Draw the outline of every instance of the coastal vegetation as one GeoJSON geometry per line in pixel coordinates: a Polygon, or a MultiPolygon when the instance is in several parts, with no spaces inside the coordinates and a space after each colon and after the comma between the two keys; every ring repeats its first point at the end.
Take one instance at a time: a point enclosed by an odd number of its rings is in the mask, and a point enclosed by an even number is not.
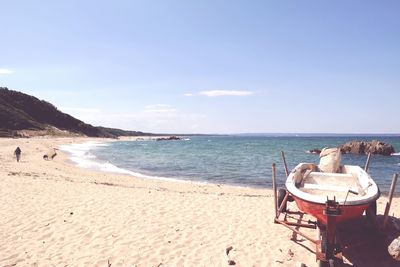
{"type": "Polygon", "coordinates": [[[52,104],[44,100],[40,100],[35,97],[18,91],[10,90],[6,87],[0,87],[0,137],[26,137],[42,135],[57,136],[80,136],[97,137],[116,138],[120,136],[147,136],[153,134],[137,131],[127,131],[119,129],[93,126],[60,111],[52,104]]]}

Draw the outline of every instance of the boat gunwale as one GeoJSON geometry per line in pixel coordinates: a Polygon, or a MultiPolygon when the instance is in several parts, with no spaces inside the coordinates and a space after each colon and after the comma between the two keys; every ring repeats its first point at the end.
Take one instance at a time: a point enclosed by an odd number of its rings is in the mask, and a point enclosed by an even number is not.
{"type": "MultiPolygon", "coordinates": [[[[355,204],[350,203],[350,201],[346,201],[346,204],[339,202],[339,206],[351,207],[352,206],[358,206],[369,205],[369,203],[370,203],[377,200],[380,196],[380,190],[378,190],[378,194],[374,197],[374,199],[371,198],[371,200],[364,203],[355,203],[355,204]]],[[[302,198],[298,196],[293,194],[288,190],[288,192],[296,198],[300,200],[308,203],[320,205],[325,206],[326,202],[320,203],[322,202],[317,202],[305,199],[302,198]]],[[[352,201],[355,202],[357,201],[352,201]]]]}
{"type": "MultiPolygon", "coordinates": [[[[293,180],[294,170],[298,169],[302,166],[311,163],[299,163],[292,171],[286,179],[285,186],[288,192],[292,195],[300,200],[310,203],[317,204],[325,205],[326,201],[321,198],[323,197],[316,195],[312,194],[302,191],[297,187],[295,185],[293,180]]],[[[373,195],[366,198],[358,199],[353,200],[351,199],[340,201],[337,200],[340,206],[358,206],[367,205],[372,202],[376,201],[381,195],[379,188],[375,182],[368,173],[366,173],[372,183],[372,186],[376,188],[376,193],[373,195]]],[[[364,173],[365,171],[361,167],[354,165],[346,165],[348,166],[352,166],[360,168],[364,173]]]]}

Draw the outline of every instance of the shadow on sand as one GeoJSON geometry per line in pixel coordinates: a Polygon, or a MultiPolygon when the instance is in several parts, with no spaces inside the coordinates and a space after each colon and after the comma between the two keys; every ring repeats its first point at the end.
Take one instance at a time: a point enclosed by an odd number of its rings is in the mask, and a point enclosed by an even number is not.
{"type": "Polygon", "coordinates": [[[396,238],[400,235],[400,219],[393,217],[389,217],[388,223],[385,230],[378,230],[383,221],[383,215],[377,215],[377,228],[368,222],[365,216],[357,220],[352,221],[342,225],[338,228],[337,235],[338,242],[341,244],[343,251],[343,255],[351,264],[345,264],[342,266],[378,267],[391,267],[400,266],[400,262],[393,260],[389,254],[387,249],[392,240],[396,238]]]}

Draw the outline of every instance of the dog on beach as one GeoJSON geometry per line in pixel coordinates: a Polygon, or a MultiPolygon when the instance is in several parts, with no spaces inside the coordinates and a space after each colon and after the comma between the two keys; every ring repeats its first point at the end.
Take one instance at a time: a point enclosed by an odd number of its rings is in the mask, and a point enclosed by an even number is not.
{"type": "Polygon", "coordinates": [[[50,153],[43,155],[43,159],[45,160],[49,160],[50,158],[52,161],[57,154],[56,150],[57,151],[58,149],[57,148],[53,148],[54,151],[51,153],[50,153]]]}

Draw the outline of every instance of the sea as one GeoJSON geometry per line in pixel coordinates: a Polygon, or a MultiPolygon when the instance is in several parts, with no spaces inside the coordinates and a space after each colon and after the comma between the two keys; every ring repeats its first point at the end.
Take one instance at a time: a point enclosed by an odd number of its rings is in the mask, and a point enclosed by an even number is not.
{"type": "MultiPolygon", "coordinates": [[[[278,183],[281,187],[285,180],[285,175],[281,152],[284,151],[289,170],[301,162],[319,163],[319,156],[308,152],[312,149],[321,149],[325,147],[336,147],[348,141],[355,140],[369,141],[378,140],[391,144],[397,153],[390,156],[372,155],[369,167],[369,172],[383,193],[388,192],[390,187],[393,175],[400,172],[400,136],[334,135],[330,136],[306,135],[241,135],[193,136],[183,137],[182,140],[170,141],[143,140],[137,141],[88,142],[81,144],[64,145],[59,148],[68,153],[71,161],[80,167],[115,173],[120,173],[152,179],[191,181],[202,183],[225,184],[259,188],[272,188],[272,164],[276,163],[278,183]]],[[[344,154],[341,164],[365,166],[367,155],[344,154]]],[[[396,192],[400,192],[398,185],[396,192]]]]}

